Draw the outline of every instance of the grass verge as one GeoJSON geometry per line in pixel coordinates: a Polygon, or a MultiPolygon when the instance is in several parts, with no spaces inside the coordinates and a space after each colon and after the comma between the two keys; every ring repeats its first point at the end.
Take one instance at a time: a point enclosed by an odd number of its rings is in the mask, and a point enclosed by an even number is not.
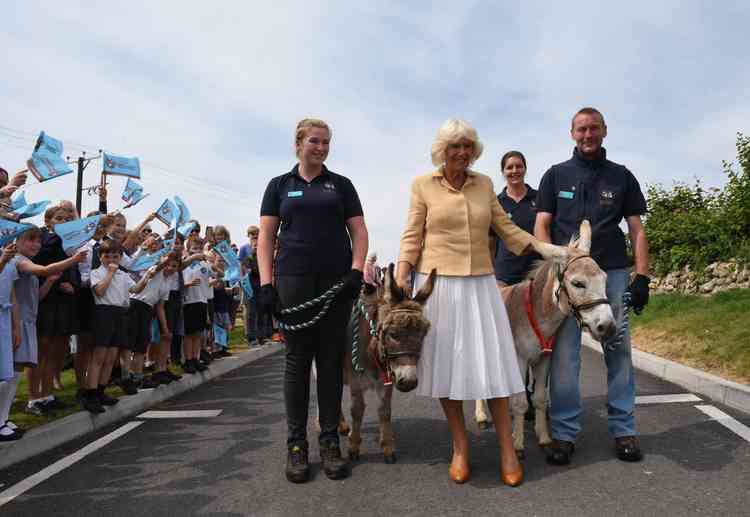
{"type": "Polygon", "coordinates": [[[737,290],[720,292],[710,297],[678,294],[652,296],[648,306],[641,316],[631,316],[633,346],[637,349],[715,374],[724,378],[745,384],[750,384],[750,290],[737,290]]]}
{"type": "MultiPolygon", "coordinates": [[[[54,390],[53,393],[58,400],[65,404],[66,408],[40,416],[33,415],[25,412],[28,399],[28,384],[25,374],[21,378],[18,388],[16,398],[11,408],[10,420],[22,428],[27,430],[59,419],[82,410],[75,398],[77,388],[74,370],[70,368],[63,371],[61,377],[63,390],[54,390]]],[[[234,330],[230,332],[229,338],[230,352],[239,353],[249,349],[244,338],[244,327],[236,326],[234,330]]],[[[125,395],[119,387],[114,386],[107,389],[107,393],[112,396],[119,397],[125,395]]],[[[179,374],[183,373],[180,367],[171,366],[172,371],[179,374]]]]}

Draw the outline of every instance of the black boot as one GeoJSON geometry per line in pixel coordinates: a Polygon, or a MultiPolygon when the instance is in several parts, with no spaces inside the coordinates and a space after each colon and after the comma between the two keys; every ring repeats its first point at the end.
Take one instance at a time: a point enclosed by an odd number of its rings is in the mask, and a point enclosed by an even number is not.
{"type": "Polygon", "coordinates": [[[335,440],[326,440],[320,444],[320,453],[323,469],[326,475],[330,479],[343,479],[349,475],[348,463],[342,457],[339,445],[335,440]]]}
{"type": "Polygon", "coordinates": [[[86,389],[80,400],[82,408],[94,414],[103,413],[105,410],[99,400],[98,393],[98,389],[86,389]]]}
{"type": "Polygon", "coordinates": [[[286,469],[285,473],[288,480],[294,483],[303,483],[308,481],[310,470],[308,460],[308,445],[306,441],[292,443],[288,445],[288,452],[286,469]]]}
{"type": "Polygon", "coordinates": [[[640,448],[638,439],[634,436],[627,436],[623,437],[615,438],[616,457],[622,461],[635,462],[642,460],[643,454],[640,448]]]}
{"type": "Polygon", "coordinates": [[[546,457],[548,463],[558,465],[566,465],[570,463],[572,454],[573,454],[575,447],[574,443],[561,440],[553,439],[552,443],[545,448],[546,457]]]}

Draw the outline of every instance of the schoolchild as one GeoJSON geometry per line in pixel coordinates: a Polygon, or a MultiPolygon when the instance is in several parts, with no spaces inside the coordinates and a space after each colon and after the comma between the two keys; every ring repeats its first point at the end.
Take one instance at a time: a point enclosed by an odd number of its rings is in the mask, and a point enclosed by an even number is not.
{"type": "MultiPolygon", "coordinates": [[[[214,317],[212,321],[212,326],[217,325],[223,329],[228,334],[230,330],[230,315],[233,290],[223,279],[225,269],[224,264],[224,260],[217,254],[213,254],[213,265],[216,275],[211,281],[214,297],[214,317]]],[[[228,351],[226,345],[219,342],[216,335],[213,335],[213,345],[215,346],[214,357],[224,357],[232,355],[228,351]]]]}
{"type": "MultiPolygon", "coordinates": [[[[30,395],[26,411],[38,415],[57,409],[61,409],[65,406],[52,395],[53,381],[57,369],[62,363],[69,345],[70,336],[79,332],[78,308],[76,293],[80,286],[80,276],[77,268],[70,268],[65,270],[49,291],[44,299],[40,300],[37,321],[37,326],[39,353],[39,365],[29,376],[29,387],[30,395]]],[[[43,266],[62,261],[68,258],[62,246],[62,240],[54,231],[55,225],[74,220],[74,214],[67,205],[59,205],[47,209],[44,215],[45,225],[42,231],[40,252],[32,259],[34,263],[43,266]]]]}
{"type": "Polygon", "coordinates": [[[198,361],[203,333],[207,328],[207,295],[206,288],[211,272],[211,268],[202,253],[203,243],[199,238],[191,238],[188,242],[188,250],[191,255],[185,258],[186,266],[182,272],[185,288],[185,292],[183,300],[184,322],[185,337],[183,346],[185,359],[183,368],[186,373],[193,373],[205,371],[207,367],[198,361]]]}
{"type": "MultiPolygon", "coordinates": [[[[15,246],[18,253],[12,259],[7,267],[16,270],[17,277],[14,283],[14,287],[20,322],[20,342],[18,347],[14,352],[13,360],[15,367],[16,375],[11,388],[11,401],[14,397],[20,373],[26,367],[32,369],[36,367],[38,362],[38,347],[36,323],[39,299],[44,297],[63,271],[85,260],[87,252],[82,250],[70,258],[47,266],[41,266],[32,262],[29,258],[35,256],[40,251],[42,232],[38,227],[32,227],[17,238],[15,246]],[[40,293],[39,277],[46,278],[40,293]]],[[[0,411],[0,425],[4,421],[0,411]]]]}
{"type": "Polygon", "coordinates": [[[151,322],[158,313],[161,322],[165,325],[164,303],[169,297],[170,287],[163,273],[166,268],[176,268],[174,261],[170,263],[166,258],[148,272],[153,272],[153,277],[142,291],[130,295],[130,305],[128,310],[129,330],[129,346],[133,354],[131,366],[131,381],[136,387],[149,388],[157,387],[158,383],[154,384],[151,380],[144,385],[143,374],[144,360],[151,337],[151,322]]]}
{"type": "Polygon", "coordinates": [[[22,435],[16,429],[9,427],[6,423],[8,419],[18,380],[14,368],[14,351],[20,346],[21,334],[19,312],[17,307],[15,290],[13,285],[18,276],[16,269],[9,264],[15,255],[16,251],[14,246],[7,246],[3,251],[0,261],[0,442],[19,439],[22,435]]]}
{"type": "Polygon", "coordinates": [[[211,267],[210,274],[206,282],[201,283],[203,294],[207,301],[207,324],[206,328],[202,334],[199,357],[199,361],[206,365],[210,364],[213,360],[213,323],[215,318],[214,297],[214,293],[213,286],[217,279],[216,274],[213,268],[214,259],[218,254],[212,251],[206,252],[206,262],[211,267]]]}
{"type": "Polygon", "coordinates": [[[109,381],[112,369],[120,349],[127,347],[128,341],[128,324],[127,313],[131,293],[138,293],[142,291],[152,276],[151,270],[137,283],[126,273],[119,269],[122,256],[122,247],[118,241],[109,240],[102,243],[99,249],[100,266],[92,271],[90,279],[95,301],[93,329],[95,346],[87,377],[87,390],[82,402],[83,408],[93,413],[100,413],[104,411],[103,406],[110,406],[117,403],[117,399],[111,397],[104,392],[109,381]]]}
{"type": "MultiPolygon", "coordinates": [[[[151,347],[156,349],[156,371],[148,380],[148,385],[167,384],[175,380],[179,380],[181,376],[171,372],[168,367],[168,362],[172,337],[172,333],[177,321],[177,312],[171,304],[173,287],[177,287],[178,272],[181,265],[180,254],[173,252],[166,257],[164,268],[161,272],[164,298],[156,306],[156,323],[158,327],[158,336],[156,340],[152,339],[151,347]]],[[[146,381],[143,386],[146,387],[146,381]]]]}

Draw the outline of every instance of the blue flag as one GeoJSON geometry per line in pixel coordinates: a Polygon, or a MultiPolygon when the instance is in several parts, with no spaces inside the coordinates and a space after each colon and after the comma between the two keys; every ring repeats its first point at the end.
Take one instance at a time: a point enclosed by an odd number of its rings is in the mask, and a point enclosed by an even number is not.
{"type": "Polygon", "coordinates": [[[229,268],[235,267],[239,268],[240,263],[237,255],[225,239],[214,246],[214,250],[218,252],[224,260],[229,268]]]}
{"type": "Polygon", "coordinates": [[[88,242],[94,235],[102,215],[101,214],[56,225],[54,227],[55,233],[61,237],[63,249],[70,254],[88,242]]]}
{"type": "Polygon", "coordinates": [[[190,219],[190,211],[186,205],[179,196],[174,196],[174,202],[178,210],[178,216],[177,225],[179,226],[187,224],[190,219]]]}
{"type": "Polygon", "coordinates": [[[253,299],[254,295],[250,278],[250,274],[249,272],[241,278],[240,284],[245,293],[245,294],[248,299],[253,299]]]}
{"type": "Polygon", "coordinates": [[[46,207],[52,202],[48,200],[38,202],[25,205],[17,209],[13,210],[13,213],[17,215],[21,219],[32,217],[41,213],[45,211],[46,207]]]}
{"type": "Polygon", "coordinates": [[[190,222],[180,226],[177,228],[177,232],[183,236],[185,238],[189,235],[192,230],[196,227],[196,223],[194,222],[190,222]]]}
{"type": "Polygon", "coordinates": [[[136,182],[129,178],[128,179],[126,185],[122,194],[121,198],[126,204],[124,208],[129,208],[133,206],[149,195],[143,193],[143,187],[136,182]]]}
{"type": "Polygon", "coordinates": [[[42,130],[38,138],[33,152],[31,157],[27,162],[27,166],[30,172],[41,182],[60,176],[72,173],[73,169],[66,163],[62,156],[63,150],[63,146],[62,142],[47,135],[42,130]]]}
{"type": "Polygon", "coordinates": [[[178,209],[173,202],[168,199],[166,199],[157,210],[156,213],[156,217],[166,225],[171,228],[172,224],[172,221],[174,221],[178,215],[178,209]]]}
{"type": "Polygon", "coordinates": [[[4,246],[8,243],[12,241],[21,234],[29,229],[34,227],[34,225],[23,223],[18,223],[13,221],[2,219],[0,217],[0,246],[4,246]]]}
{"type": "Polygon", "coordinates": [[[130,158],[112,155],[113,154],[103,153],[103,173],[110,175],[117,175],[135,178],[140,178],[140,166],[138,158],[130,158]]]}
{"type": "Polygon", "coordinates": [[[25,198],[25,191],[23,191],[11,201],[10,211],[14,211],[28,204],[25,198]]]}
{"type": "Polygon", "coordinates": [[[163,248],[152,254],[144,254],[139,256],[128,268],[131,271],[142,271],[150,268],[158,263],[164,255],[166,255],[170,250],[167,248],[163,248]]]}
{"type": "Polygon", "coordinates": [[[218,324],[214,323],[213,327],[214,335],[214,343],[224,348],[228,348],[228,338],[226,330],[218,324]]]}
{"type": "Polygon", "coordinates": [[[225,270],[223,280],[229,283],[230,287],[234,287],[240,280],[240,272],[239,265],[235,267],[230,267],[225,270]]]}

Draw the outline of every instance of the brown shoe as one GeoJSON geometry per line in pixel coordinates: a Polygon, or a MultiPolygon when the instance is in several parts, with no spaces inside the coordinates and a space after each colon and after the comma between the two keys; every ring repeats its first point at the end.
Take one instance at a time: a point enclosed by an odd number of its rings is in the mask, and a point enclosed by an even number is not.
{"type": "Polygon", "coordinates": [[[635,436],[627,436],[623,437],[615,438],[615,446],[617,458],[623,461],[632,462],[637,462],[643,459],[643,454],[640,448],[638,438],[635,436]]]}

